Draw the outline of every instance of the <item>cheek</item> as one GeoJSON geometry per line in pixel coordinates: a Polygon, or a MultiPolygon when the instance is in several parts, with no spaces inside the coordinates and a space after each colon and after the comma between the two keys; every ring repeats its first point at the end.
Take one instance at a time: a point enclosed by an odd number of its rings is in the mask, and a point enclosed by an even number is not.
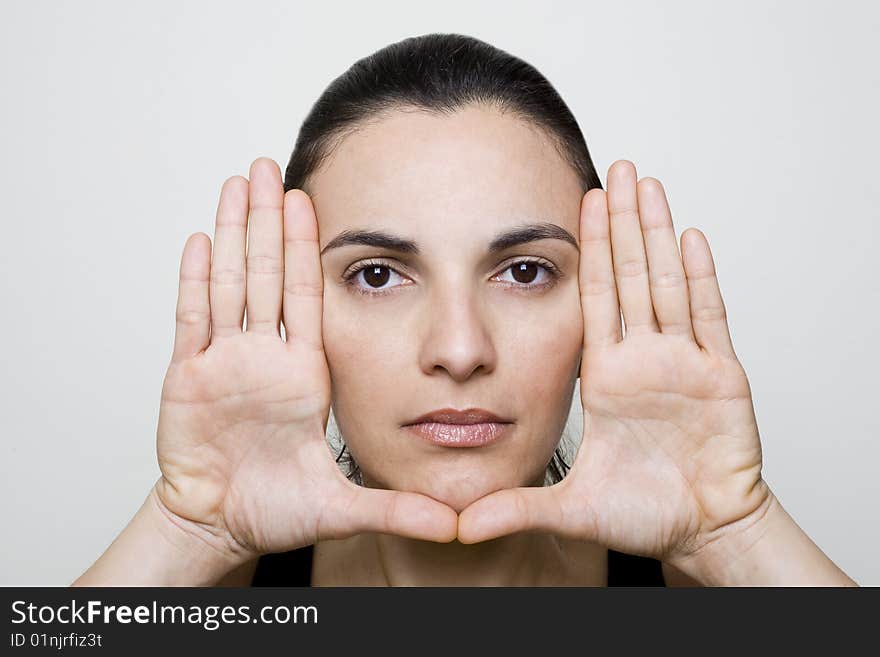
{"type": "Polygon", "coordinates": [[[406,370],[404,363],[398,362],[404,358],[399,331],[395,327],[394,316],[388,317],[350,308],[352,301],[344,297],[345,291],[333,291],[339,298],[325,294],[322,332],[325,352],[331,377],[332,406],[335,419],[347,442],[358,443],[358,436],[370,436],[368,428],[380,425],[388,406],[388,401],[400,395],[399,373],[406,370]]]}
{"type": "Polygon", "coordinates": [[[342,302],[328,301],[325,297],[325,307],[322,332],[325,352],[334,390],[338,390],[342,397],[357,402],[369,403],[371,399],[363,398],[363,394],[377,399],[387,392],[380,387],[392,378],[387,374],[399,368],[395,360],[400,358],[400,337],[392,319],[384,319],[346,310],[342,302]]]}
{"type": "Polygon", "coordinates": [[[508,358],[515,366],[511,385],[507,387],[518,409],[527,409],[545,423],[555,415],[564,414],[567,418],[569,403],[569,391],[573,389],[580,362],[583,336],[583,320],[576,294],[568,295],[551,309],[516,323],[505,341],[511,346],[508,358]]]}

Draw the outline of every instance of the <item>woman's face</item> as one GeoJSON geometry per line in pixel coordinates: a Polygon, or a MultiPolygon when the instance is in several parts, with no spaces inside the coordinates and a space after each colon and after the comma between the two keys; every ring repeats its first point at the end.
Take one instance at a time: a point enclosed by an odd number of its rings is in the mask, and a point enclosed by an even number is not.
{"type": "Polygon", "coordinates": [[[424,493],[460,511],[478,498],[503,488],[542,484],[545,470],[565,425],[579,369],[583,330],[578,285],[579,208],[583,194],[576,175],[543,134],[520,120],[485,107],[471,107],[442,118],[415,111],[396,111],[344,138],[308,185],[318,218],[324,278],[323,338],[332,380],[332,408],[338,427],[368,486],[424,493]],[[443,408],[464,409],[483,408],[511,421],[500,440],[476,447],[443,446],[427,441],[403,426],[424,413],[443,408]],[[327,247],[344,232],[381,232],[412,244],[406,250],[364,243],[327,247]],[[498,237],[533,224],[549,224],[557,235],[489,248],[498,237]],[[369,264],[346,281],[344,277],[369,264]]]}

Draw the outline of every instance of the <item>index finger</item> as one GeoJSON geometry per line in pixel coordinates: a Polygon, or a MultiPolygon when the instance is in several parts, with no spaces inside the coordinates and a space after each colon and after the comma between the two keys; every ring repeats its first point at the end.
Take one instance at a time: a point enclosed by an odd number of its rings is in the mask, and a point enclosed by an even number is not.
{"type": "Polygon", "coordinates": [[[292,340],[300,340],[316,349],[323,350],[322,331],[323,277],[320,258],[317,222],[311,198],[301,189],[292,189],[285,194],[283,207],[284,245],[284,286],[282,306],[287,343],[292,344],[292,340]]]}
{"type": "Polygon", "coordinates": [[[588,191],[582,200],[580,223],[580,246],[579,281],[580,297],[584,320],[584,341],[585,349],[589,346],[596,346],[620,342],[622,338],[621,320],[617,287],[614,274],[610,236],[610,228],[606,192],[599,187],[588,191]]]}

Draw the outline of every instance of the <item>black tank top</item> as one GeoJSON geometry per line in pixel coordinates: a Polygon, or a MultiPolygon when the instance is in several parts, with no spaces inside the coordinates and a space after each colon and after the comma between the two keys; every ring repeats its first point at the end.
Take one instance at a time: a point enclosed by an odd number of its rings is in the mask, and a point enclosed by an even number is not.
{"type": "MultiPolygon", "coordinates": [[[[251,585],[256,586],[293,586],[306,587],[310,586],[313,554],[313,546],[309,545],[301,548],[285,552],[261,555],[251,585]]],[[[608,549],[608,586],[665,586],[661,562],[655,559],[627,554],[608,549]]]]}

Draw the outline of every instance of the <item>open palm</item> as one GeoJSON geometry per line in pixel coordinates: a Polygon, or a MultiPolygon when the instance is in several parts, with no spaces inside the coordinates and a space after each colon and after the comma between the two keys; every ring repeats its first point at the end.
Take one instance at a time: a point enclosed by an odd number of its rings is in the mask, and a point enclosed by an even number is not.
{"type": "Polygon", "coordinates": [[[323,281],[318,242],[318,226],[310,198],[299,189],[284,194],[278,164],[262,157],[251,166],[251,180],[233,176],[224,183],[217,215],[215,241],[212,255],[210,238],[201,233],[189,238],[182,257],[174,352],[163,384],[158,430],[158,456],[162,476],[155,486],[161,505],[177,523],[210,536],[244,559],[259,554],[288,550],[324,539],[345,537],[366,531],[394,533],[426,540],[448,541],[454,539],[457,519],[453,510],[423,495],[358,487],[346,479],[332,459],[324,437],[331,403],[330,375],[322,343],[322,305],[323,281]],[[283,318],[286,340],[279,332],[283,318]],[[246,329],[241,330],[246,309],[246,329]]]}
{"type": "Polygon", "coordinates": [[[459,539],[472,543],[517,531],[538,530],[593,541],[619,551],[664,559],[690,554],[736,523],[745,522],[770,500],[770,490],[761,477],[761,446],[747,378],[734,352],[727,326],[726,315],[707,241],[696,228],[684,232],[680,256],[668,204],[660,182],[650,177],[637,182],[635,167],[629,161],[617,161],[608,172],[608,192],[592,189],[583,198],[581,221],[580,289],[585,331],[581,368],[581,399],[584,411],[584,437],[571,471],[563,481],[548,488],[521,488],[496,492],[470,505],[459,517],[459,539]],[[624,336],[621,326],[621,312],[627,329],[624,336]]]}

